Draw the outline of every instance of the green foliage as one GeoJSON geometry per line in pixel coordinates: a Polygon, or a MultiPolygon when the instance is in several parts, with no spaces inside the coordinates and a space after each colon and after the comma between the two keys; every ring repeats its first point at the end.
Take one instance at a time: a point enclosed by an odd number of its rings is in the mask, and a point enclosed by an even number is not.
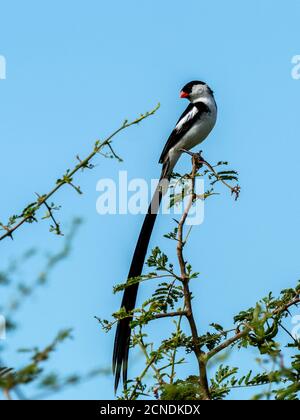
{"type": "MultiPolygon", "coordinates": [[[[284,319],[290,315],[288,308],[298,303],[300,286],[299,288],[299,282],[294,289],[286,289],[282,291],[279,298],[275,299],[271,293],[256,304],[255,308],[251,308],[236,315],[234,319],[235,323],[242,325],[246,325],[250,330],[248,334],[239,342],[239,347],[247,347],[250,345],[257,348],[262,355],[277,356],[280,354],[281,350],[279,344],[274,340],[278,337],[279,330],[282,326],[284,319]]],[[[299,342],[295,339],[286,345],[300,349],[299,342]]]]}
{"type": "Polygon", "coordinates": [[[159,271],[163,271],[169,273],[173,273],[173,264],[168,264],[168,259],[167,255],[162,252],[159,247],[155,247],[152,251],[152,253],[149,257],[147,261],[147,262],[148,267],[154,267],[159,271]]]}
{"type": "Polygon", "coordinates": [[[184,294],[182,285],[176,285],[175,282],[170,283],[164,282],[165,283],[160,283],[158,287],[154,292],[151,300],[152,304],[156,303],[162,312],[166,313],[168,309],[174,310],[176,304],[182,299],[184,294]]]}
{"type": "MultiPolygon", "coordinates": [[[[234,181],[238,182],[238,173],[233,170],[225,170],[224,167],[229,165],[227,161],[221,161],[212,166],[205,161],[203,161],[204,163],[199,165],[199,169],[203,169],[204,166],[208,168],[196,174],[196,178],[206,178],[209,188],[202,194],[197,194],[197,191],[192,191],[193,189],[190,174],[182,175],[178,173],[173,173],[172,176],[171,190],[169,207],[171,208],[179,204],[187,197],[194,193],[197,199],[205,200],[214,195],[219,195],[215,190],[216,184],[222,183],[231,189],[232,193],[236,194],[236,199],[239,195],[240,189],[238,185],[235,187],[230,187],[227,181],[234,181]],[[177,187],[180,186],[180,191],[177,193],[177,187]],[[222,170],[218,170],[219,167],[222,170]]],[[[176,239],[175,235],[169,239],[176,239]]],[[[200,159],[202,159],[200,152],[200,159]]]]}
{"type": "MultiPolygon", "coordinates": [[[[175,220],[175,228],[164,237],[176,242],[176,252],[180,274],[174,264],[169,262],[169,257],[156,246],[152,251],[146,263],[152,272],[130,280],[126,283],[115,287],[114,292],[121,291],[130,286],[146,280],[152,282],[159,279],[163,279],[153,290],[151,297],[128,314],[123,308],[113,315],[113,320],[100,321],[104,330],[109,331],[121,318],[130,317],[132,332],[131,349],[139,348],[145,357],[145,367],[140,375],[129,382],[120,399],[136,399],[142,396],[146,396],[164,400],[190,400],[213,399],[217,400],[229,398],[233,390],[239,388],[261,388],[260,393],[254,395],[253,399],[295,399],[299,397],[299,354],[292,355],[290,367],[283,364],[283,345],[299,351],[299,343],[282,324],[290,314],[290,310],[299,303],[299,283],[294,289],[284,289],[276,300],[271,293],[249,309],[242,311],[234,317],[234,326],[227,330],[218,323],[211,323],[209,332],[199,335],[193,313],[193,297],[189,287],[190,280],[198,278],[199,273],[193,272],[191,265],[184,259],[183,251],[192,229],[189,229],[185,238],[183,233],[185,220],[184,216],[180,221],[175,220]],[[239,367],[224,366],[219,355],[225,351],[233,351],[233,347],[235,351],[250,348],[265,358],[259,361],[258,371],[254,374],[254,367],[245,373],[241,373],[239,367]],[[148,331],[149,324],[162,322],[162,318],[173,319],[174,330],[168,338],[162,337],[160,343],[156,346],[149,340],[148,331]],[[190,376],[186,379],[181,379],[176,372],[177,366],[187,362],[192,354],[196,357],[199,368],[198,374],[190,376]],[[287,332],[288,340],[283,340],[280,331],[287,332]],[[151,381],[148,374],[150,369],[154,373],[151,381]],[[214,369],[215,374],[209,374],[209,367],[214,369]],[[190,331],[182,327],[184,320],[190,331]]],[[[218,167],[228,164],[222,161],[213,167],[202,159],[201,155],[193,154],[193,173],[183,176],[174,173],[174,189],[179,182],[183,185],[183,194],[179,195],[174,192],[171,198],[171,206],[178,203],[189,194],[193,199],[186,209],[187,213],[194,202],[200,199],[205,199],[213,194],[215,184],[219,182],[229,188],[237,199],[241,188],[229,186],[226,181],[237,181],[237,172],[218,167]],[[194,190],[196,176],[208,177],[211,188],[205,196],[198,196],[194,190]],[[207,168],[201,173],[195,171],[195,164],[198,169],[207,168]]]]}
{"type": "MultiPolygon", "coordinates": [[[[193,330],[189,335],[182,327],[183,321],[192,315],[187,309],[187,302],[191,305],[192,295],[187,286],[191,280],[198,277],[198,273],[193,273],[191,266],[185,261],[185,276],[181,277],[176,271],[175,265],[169,262],[169,257],[157,247],[152,250],[147,262],[150,272],[116,287],[115,292],[121,291],[135,283],[147,280],[152,282],[164,278],[153,290],[151,297],[129,314],[123,309],[113,315],[112,321],[101,321],[103,329],[108,332],[120,318],[130,317],[133,331],[131,343],[132,348],[140,349],[145,357],[145,367],[141,375],[129,381],[127,388],[119,398],[134,400],[143,397],[165,400],[196,400],[207,399],[207,392],[210,399],[218,400],[230,398],[235,389],[259,389],[257,393],[253,393],[253,399],[264,399],[287,400],[299,399],[300,359],[299,354],[290,355],[290,363],[283,363],[284,346],[299,352],[300,343],[283,325],[286,318],[290,317],[292,309],[299,304],[300,285],[282,291],[278,298],[273,297],[272,293],[259,301],[252,307],[237,314],[234,318],[235,325],[227,330],[218,323],[211,323],[210,330],[195,339],[193,330]],[[222,363],[219,353],[232,350],[238,351],[249,348],[258,352],[258,366],[252,366],[247,373],[241,372],[239,367],[231,367],[222,363]],[[208,390],[205,391],[200,374],[181,379],[176,372],[177,366],[187,362],[191,354],[195,354],[202,364],[201,371],[207,368],[208,381],[208,390]],[[160,344],[156,345],[149,340],[148,327],[152,322],[159,323],[161,318],[172,319],[175,329],[168,338],[162,338],[160,344]],[[209,375],[210,369],[214,369],[214,374],[209,375]],[[150,370],[153,375],[151,380],[149,376],[150,370]]],[[[179,222],[175,221],[176,228],[164,237],[178,243],[179,222]]],[[[220,176],[229,176],[222,172],[220,176]]]]}
{"type": "Polygon", "coordinates": [[[58,345],[71,336],[71,330],[61,330],[55,338],[51,344],[46,347],[42,350],[37,349],[39,348],[29,349],[25,349],[19,350],[23,352],[32,353],[31,360],[29,364],[20,369],[15,371],[11,371],[0,377],[0,388],[4,390],[9,391],[14,388],[20,385],[28,384],[32,382],[43,372],[42,363],[48,360],[50,356],[56,349],[58,345]]]}
{"type": "Polygon", "coordinates": [[[177,400],[181,401],[182,400],[198,400],[202,399],[202,397],[199,386],[199,378],[196,376],[191,376],[184,380],[178,380],[172,384],[166,384],[162,386],[160,397],[161,400],[169,400],[173,401],[177,400]]]}
{"type": "Polygon", "coordinates": [[[221,400],[225,398],[230,392],[230,388],[234,385],[236,380],[234,375],[238,372],[238,368],[234,367],[233,369],[228,366],[224,366],[221,364],[218,369],[215,375],[211,380],[211,384],[210,391],[212,399],[217,400],[221,400]]]}

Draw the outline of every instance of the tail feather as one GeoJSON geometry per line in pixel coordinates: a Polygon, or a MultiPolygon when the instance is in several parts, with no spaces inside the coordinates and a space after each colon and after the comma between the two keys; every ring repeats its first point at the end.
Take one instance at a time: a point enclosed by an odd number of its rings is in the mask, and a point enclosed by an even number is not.
{"type": "MultiPolygon", "coordinates": [[[[159,184],[155,192],[142,226],[133,257],[128,276],[128,279],[138,277],[142,274],[143,267],[155,222],[162,198],[163,193],[159,184]]],[[[131,318],[127,318],[119,321],[117,327],[115,338],[113,356],[113,370],[115,377],[115,393],[117,390],[122,372],[124,388],[126,389],[128,360],[130,341],[131,330],[130,326],[131,318]]],[[[135,284],[125,289],[121,305],[121,308],[124,308],[128,312],[132,311],[135,307],[139,284],[135,284]]],[[[163,168],[161,180],[165,179],[166,173],[163,168]]]]}

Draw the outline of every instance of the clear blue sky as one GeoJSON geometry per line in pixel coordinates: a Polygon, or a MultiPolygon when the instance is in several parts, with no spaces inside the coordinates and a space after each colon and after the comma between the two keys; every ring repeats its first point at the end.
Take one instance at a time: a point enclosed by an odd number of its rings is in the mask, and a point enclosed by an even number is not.
{"type": "MultiPolygon", "coordinates": [[[[0,80],[1,195],[0,220],[19,211],[34,198],[34,192],[47,192],[59,176],[73,164],[76,155],[85,156],[96,138],[107,136],[126,117],[132,117],[151,108],[160,100],[162,107],[155,117],[125,132],[116,139],[117,152],[125,159],[123,165],[99,158],[95,169],[77,177],[85,195],[79,197],[70,188],[60,192],[55,199],[62,207],[59,217],[64,227],[75,216],[82,216],[85,221],[75,242],[71,258],[56,269],[47,288],[26,304],[20,313],[24,328],[18,334],[7,337],[11,348],[47,344],[61,327],[74,327],[74,340],[62,346],[52,358],[49,367],[67,373],[110,364],[114,334],[104,335],[92,316],[106,317],[118,308],[121,296],[112,295],[112,284],[125,280],[142,216],[98,216],[95,207],[97,197],[96,184],[100,177],[116,177],[120,169],[127,170],[130,177],[157,178],[159,171],[157,161],[167,136],[186,104],[178,99],[179,89],[191,79],[204,79],[214,89],[219,108],[219,118],[215,130],[203,147],[207,159],[211,161],[227,160],[239,171],[242,196],[235,203],[226,191],[206,204],[205,223],[193,232],[187,252],[195,269],[201,272],[200,280],[194,284],[196,316],[203,333],[210,322],[218,322],[230,327],[235,313],[248,307],[271,290],[277,293],[284,287],[293,286],[299,276],[299,154],[299,104],[300,82],[291,78],[292,57],[300,53],[299,30],[300,3],[296,0],[281,5],[273,0],[227,0],[191,0],[187,3],[177,0],[144,2],[136,1],[33,1],[19,2],[12,0],[1,5],[0,30],[0,53],[7,59],[7,80],[0,80]]],[[[48,233],[46,223],[21,228],[13,241],[1,242],[1,270],[9,260],[32,246],[40,247],[43,252],[56,250],[63,240],[48,233]]],[[[59,398],[113,398],[113,379],[106,377],[64,392],[59,398]]],[[[151,243],[171,252],[169,241],[161,239],[162,233],[168,231],[172,223],[168,218],[160,218],[151,243]]],[[[40,270],[43,260],[38,258],[33,265],[23,270],[27,278],[40,270]]],[[[9,352],[6,363],[18,365],[24,358],[9,352]]],[[[189,160],[185,158],[180,167],[188,169],[189,160]]],[[[148,288],[142,288],[141,298],[148,288]]]]}

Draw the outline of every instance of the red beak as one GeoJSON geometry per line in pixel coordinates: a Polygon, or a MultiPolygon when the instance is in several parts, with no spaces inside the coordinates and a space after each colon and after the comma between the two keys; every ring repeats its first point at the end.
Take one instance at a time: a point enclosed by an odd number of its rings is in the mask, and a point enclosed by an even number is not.
{"type": "Polygon", "coordinates": [[[189,94],[183,91],[181,91],[180,94],[180,98],[188,98],[189,96],[189,94]]]}

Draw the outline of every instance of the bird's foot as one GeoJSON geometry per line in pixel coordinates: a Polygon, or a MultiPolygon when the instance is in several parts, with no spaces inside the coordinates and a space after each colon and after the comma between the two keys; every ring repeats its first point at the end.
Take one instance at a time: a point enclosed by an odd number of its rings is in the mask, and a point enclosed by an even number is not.
{"type": "Polygon", "coordinates": [[[208,164],[202,156],[202,150],[197,153],[194,153],[190,151],[185,149],[181,149],[182,152],[187,154],[191,156],[192,157],[192,161],[196,163],[197,169],[201,169],[203,165],[204,164],[208,164]]]}
{"type": "Polygon", "coordinates": [[[202,155],[202,151],[201,149],[198,153],[194,153],[193,155],[193,159],[198,169],[201,169],[203,165],[207,163],[205,159],[204,159],[202,155]]]}

